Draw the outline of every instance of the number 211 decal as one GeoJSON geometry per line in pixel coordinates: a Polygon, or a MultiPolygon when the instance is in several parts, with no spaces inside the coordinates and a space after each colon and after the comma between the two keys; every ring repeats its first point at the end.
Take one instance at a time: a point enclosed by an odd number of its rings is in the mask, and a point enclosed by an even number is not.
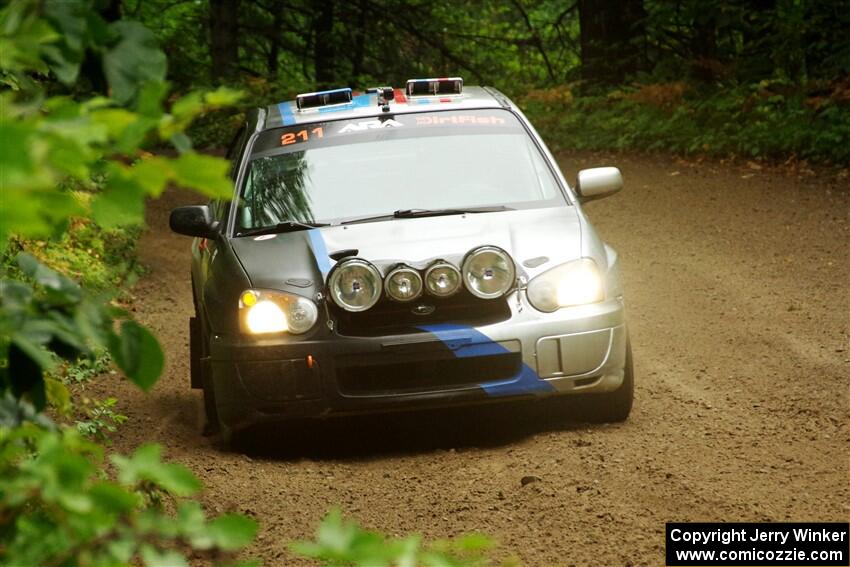
{"type": "Polygon", "coordinates": [[[284,133],[281,137],[281,145],[289,145],[294,143],[307,141],[311,138],[323,138],[323,127],[317,127],[310,130],[305,129],[295,132],[284,133]]]}

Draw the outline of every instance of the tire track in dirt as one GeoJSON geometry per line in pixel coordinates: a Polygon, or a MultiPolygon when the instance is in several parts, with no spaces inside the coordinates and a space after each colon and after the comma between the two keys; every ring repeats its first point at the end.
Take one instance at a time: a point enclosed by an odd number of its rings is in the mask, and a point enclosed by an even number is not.
{"type": "Polygon", "coordinates": [[[627,184],[622,194],[586,207],[600,233],[621,253],[636,366],[636,406],[630,421],[621,425],[592,426],[567,422],[550,403],[504,411],[492,408],[366,419],[270,430],[268,448],[245,455],[223,452],[213,440],[200,436],[200,396],[188,389],[187,319],[192,309],[188,278],[188,240],[167,232],[168,209],[197,200],[192,195],[171,191],[152,204],[140,255],[150,270],[134,290],[136,315],[158,334],[167,353],[167,372],[147,397],[113,376],[91,386],[91,395],[115,395],[129,420],[115,437],[115,449],[126,452],[147,441],[163,443],[170,458],[190,466],[205,482],[204,504],[212,511],[238,510],[258,517],[263,530],[252,551],[271,565],[308,565],[290,556],[285,542],[309,536],[325,511],[334,504],[369,527],[397,535],[418,531],[433,539],[477,530],[498,538],[503,555],[516,554],[528,565],[662,565],[665,520],[846,520],[850,511],[848,483],[848,419],[850,249],[848,227],[848,178],[829,173],[799,176],[789,169],[754,169],[711,161],[699,164],[658,157],[583,154],[561,160],[571,179],[579,166],[621,165],[627,184]],[[530,474],[542,480],[522,486],[519,479],[530,474]]]}

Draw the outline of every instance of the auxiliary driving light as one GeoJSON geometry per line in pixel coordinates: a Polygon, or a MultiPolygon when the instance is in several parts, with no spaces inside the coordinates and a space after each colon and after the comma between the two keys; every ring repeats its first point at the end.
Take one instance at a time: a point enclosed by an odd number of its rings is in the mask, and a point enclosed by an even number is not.
{"type": "Polygon", "coordinates": [[[516,271],[514,263],[508,254],[501,249],[493,246],[483,246],[470,252],[464,260],[462,270],[464,283],[467,289],[475,296],[485,299],[499,298],[509,291],[516,281],[516,271]]]}
{"type": "Polygon", "coordinates": [[[429,293],[438,297],[448,297],[456,293],[460,289],[461,277],[459,270],[453,265],[443,261],[438,261],[431,265],[427,270],[425,274],[425,284],[429,293]]]}
{"type": "Polygon", "coordinates": [[[391,271],[387,276],[384,284],[387,294],[391,299],[402,302],[410,301],[420,296],[423,289],[423,282],[419,272],[410,267],[402,265],[391,271]]]}
{"type": "Polygon", "coordinates": [[[342,309],[352,312],[364,311],[372,307],[379,300],[382,290],[382,276],[376,267],[365,260],[357,258],[343,260],[332,272],[328,281],[328,286],[332,300],[342,309]]]}

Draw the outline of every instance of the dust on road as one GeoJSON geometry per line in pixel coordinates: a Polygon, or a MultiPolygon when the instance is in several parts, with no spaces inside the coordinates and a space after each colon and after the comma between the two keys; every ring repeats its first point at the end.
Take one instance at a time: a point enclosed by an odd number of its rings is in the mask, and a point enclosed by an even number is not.
{"type": "Polygon", "coordinates": [[[233,510],[249,514],[261,521],[261,534],[251,551],[270,566],[307,564],[292,557],[285,542],[310,536],[323,514],[334,504],[366,526],[396,535],[419,532],[431,539],[477,531],[495,536],[504,555],[516,554],[527,565],[662,565],[665,521],[846,521],[850,513],[848,404],[850,296],[850,225],[847,220],[850,179],[827,172],[822,175],[709,162],[687,163],[671,158],[582,154],[560,160],[570,179],[582,166],[619,165],[627,185],[622,194],[586,207],[601,235],[621,253],[636,368],[636,402],[632,416],[626,424],[597,426],[564,421],[550,405],[505,411],[464,410],[275,429],[270,436],[295,441],[282,450],[274,444],[246,455],[225,452],[211,439],[200,436],[201,394],[189,390],[187,321],[192,309],[189,281],[189,241],[167,231],[169,208],[196,200],[190,195],[172,191],[149,207],[149,229],[141,243],[142,259],[150,271],[135,289],[137,317],[156,331],[166,351],[167,371],[148,396],[116,378],[106,378],[92,391],[119,397],[119,409],[131,418],[115,435],[115,450],[126,452],[147,441],[163,443],[169,458],[189,466],[205,483],[204,503],[211,512],[233,510]]]}

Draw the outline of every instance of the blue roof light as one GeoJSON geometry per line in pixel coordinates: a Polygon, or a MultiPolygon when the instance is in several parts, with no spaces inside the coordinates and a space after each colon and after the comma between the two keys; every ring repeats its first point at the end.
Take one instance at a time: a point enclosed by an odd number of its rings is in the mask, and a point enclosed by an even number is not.
{"type": "Polygon", "coordinates": [[[298,110],[302,110],[337,104],[348,104],[352,102],[352,89],[348,87],[344,88],[301,94],[297,95],[295,100],[298,110]]]}

